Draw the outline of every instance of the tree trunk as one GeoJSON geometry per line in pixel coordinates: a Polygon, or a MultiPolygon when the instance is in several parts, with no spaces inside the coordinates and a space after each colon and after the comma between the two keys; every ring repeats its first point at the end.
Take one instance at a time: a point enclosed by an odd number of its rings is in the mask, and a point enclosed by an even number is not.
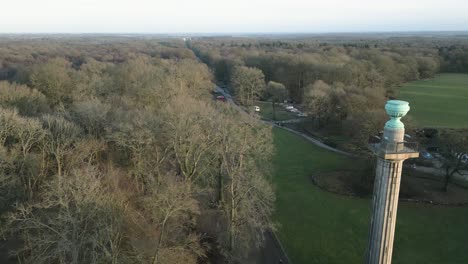
{"type": "Polygon", "coordinates": [[[444,179],[444,184],[443,188],[444,192],[447,192],[448,190],[448,185],[452,176],[457,170],[455,167],[452,171],[450,171],[450,167],[448,166],[446,166],[446,173],[444,179]]]}
{"type": "MultiPolygon", "coordinates": [[[[78,233],[77,223],[73,222],[72,225],[73,226],[72,231],[72,239],[73,243],[71,253],[72,260],[71,263],[74,264],[78,264],[79,262],[79,248],[78,243],[79,245],[78,238],[78,233]]],[[[70,217],[70,215],[67,216],[70,217]]]]}
{"type": "Polygon", "coordinates": [[[277,120],[276,115],[276,110],[275,103],[276,102],[272,101],[273,115],[273,120],[276,121],[277,120]]]}
{"type": "Polygon", "coordinates": [[[234,227],[235,209],[235,204],[234,189],[234,185],[232,180],[231,182],[231,187],[230,185],[231,193],[231,204],[230,217],[229,236],[229,249],[232,251],[234,247],[234,227]]]}
{"type": "Polygon", "coordinates": [[[220,206],[223,204],[224,200],[224,193],[223,188],[224,184],[224,180],[222,172],[222,159],[220,159],[219,162],[218,182],[218,206],[220,206]]]}
{"type": "Polygon", "coordinates": [[[161,233],[158,241],[158,245],[156,246],[156,250],[154,255],[152,264],[156,264],[160,261],[158,260],[159,256],[159,250],[162,245],[164,235],[166,220],[167,222],[167,218],[165,219],[164,220],[161,229],[161,233]]]}
{"type": "Polygon", "coordinates": [[[55,155],[57,164],[57,168],[58,182],[60,187],[61,187],[62,175],[62,164],[61,159],[59,155],[55,155]]]}
{"type": "Polygon", "coordinates": [[[448,188],[449,178],[450,177],[449,174],[449,168],[447,165],[446,170],[446,171],[444,179],[444,184],[443,188],[444,192],[447,192],[448,188]]]}

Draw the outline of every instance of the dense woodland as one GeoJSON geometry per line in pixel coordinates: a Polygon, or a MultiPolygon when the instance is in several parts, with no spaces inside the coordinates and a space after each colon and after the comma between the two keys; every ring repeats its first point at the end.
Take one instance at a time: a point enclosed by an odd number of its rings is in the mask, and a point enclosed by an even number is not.
{"type": "Polygon", "coordinates": [[[269,160],[272,152],[271,129],[260,125],[250,116],[240,116],[227,105],[213,101],[210,93],[214,86],[211,73],[206,65],[197,61],[195,55],[180,41],[130,40],[115,38],[40,38],[36,39],[4,39],[0,41],[0,71],[3,80],[0,84],[0,195],[2,248],[22,263],[220,263],[247,263],[247,256],[262,243],[264,230],[274,228],[270,219],[274,195],[269,180],[269,160]]]}
{"type": "Polygon", "coordinates": [[[274,194],[269,178],[271,157],[274,152],[271,129],[263,125],[253,116],[241,115],[228,104],[214,101],[211,94],[215,82],[228,84],[240,104],[251,105],[258,99],[280,102],[287,100],[303,105],[319,128],[342,130],[359,143],[378,131],[387,118],[381,107],[388,98],[397,95],[398,87],[404,82],[433,76],[440,71],[468,72],[468,40],[389,39],[348,41],[243,39],[239,38],[198,38],[185,42],[178,39],[129,38],[96,36],[82,37],[59,36],[13,37],[3,36],[0,41],[0,201],[2,248],[22,263],[249,263],[249,255],[262,245],[264,232],[276,226],[272,221],[274,194]]]}

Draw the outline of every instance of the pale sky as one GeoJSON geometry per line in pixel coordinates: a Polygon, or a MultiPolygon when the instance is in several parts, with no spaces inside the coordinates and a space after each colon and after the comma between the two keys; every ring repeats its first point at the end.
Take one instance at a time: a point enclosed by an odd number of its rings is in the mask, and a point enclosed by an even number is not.
{"type": "Polygon", "coordinates": [[[319,0],[173,0],[0,0],[0,33],[242,33],[265,32],[364,32],[387,31],[468,31],[468,0],[319,0]]]}

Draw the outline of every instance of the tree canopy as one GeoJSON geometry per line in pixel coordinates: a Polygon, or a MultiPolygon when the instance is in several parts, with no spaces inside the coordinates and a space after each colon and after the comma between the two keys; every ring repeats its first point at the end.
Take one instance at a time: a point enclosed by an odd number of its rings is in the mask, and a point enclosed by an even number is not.
{"type": "MultiPolygon", "coordinates": [[[[79,39],[66,38],[50,40],[1,40],[0,57],[0,210],[1,235],[15,244],[10,253],[22,263],[189,263],[208,263],[214,256],[230,263],[245,263],[250,252],[261,246],[264,231],[272,226],[273,194],[268,177],[272,143],[270,128],[258,124],[249,116],[242,116],[230,107],[212,100],[213,76],[206,65],[196,60],[194,53],[178,40],[79,39]]],[[[260,70],[245,67],[238,69],[239,95],[246,103],[263,95],[264,77],[260,70]]]]}

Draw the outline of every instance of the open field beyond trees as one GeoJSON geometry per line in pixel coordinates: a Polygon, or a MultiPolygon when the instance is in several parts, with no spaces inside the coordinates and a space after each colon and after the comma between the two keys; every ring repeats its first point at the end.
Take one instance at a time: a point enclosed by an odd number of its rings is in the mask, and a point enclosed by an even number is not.
{"type": "Polygon", "coordinates": [[[403,86],[400,92],[400,98],[410,102],[411,110],[409,114],[414,118],[416,125],[423,127],[436,127],[459,128],[464,128],[468,127],[468,74],[441,74],[432,79],[414,81],[403,86]]]}
{"type": "MultiPolygon", "coordinates": [[[[371,202],[369,199],[352,198],[321,191],[310,182],[310,174],[352,166],[352,161],[331,152],[326,151],[289,132],[276,128],[274,132],[274,140],[277,150],[274,160],[275,168],[274,181],[277,195],[276,210],[276,219],[280,225],[278,235],[291,259],[294,264],[329,263],[362,263],[366,244],[371,202]]],[[[466,263],[468,256],[466,249],[468,242],[468,227],[465,222],[468,217],[468,208],[421,205],[400,202],[396,231],[393,263],[399,264],[438,263],[466,263]]]]}

